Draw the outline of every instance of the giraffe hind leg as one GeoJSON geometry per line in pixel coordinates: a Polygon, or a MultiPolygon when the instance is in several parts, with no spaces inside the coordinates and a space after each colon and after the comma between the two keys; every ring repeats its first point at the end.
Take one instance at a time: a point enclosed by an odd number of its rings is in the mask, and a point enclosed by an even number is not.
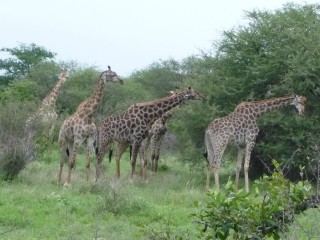
{"type": "Polygon", "coordinates": [[[61,143],[63,144],[60,144],[60,166],[58,176],[58,185],[62,184],[61,183],[62,173],[64,164],[68,161],[69,155],[69,151],[67,147],[66,149],[65,143],[61,143]]]}
{"type": "Polygon", "coordinates": [[[64,187],[68,187],[67,188],[71,186],[71,174],[75,164],[76,158],[76,156],[78,152],[79,148],[81,144],[81,142],[74,142],[73,148],[72,149],[71,154],[68,160],[68,171],[67,180],[64,185],[64,187]]]}
{"type": "Polygon", "coordinates": [[[238,153],[236,169],[235,186],[235,191],[239,190],[238,189],[239,177],[241,170],[243,162],[244,154],[244,150],[246,150],[242,147],[238,147],[238,153]]]}

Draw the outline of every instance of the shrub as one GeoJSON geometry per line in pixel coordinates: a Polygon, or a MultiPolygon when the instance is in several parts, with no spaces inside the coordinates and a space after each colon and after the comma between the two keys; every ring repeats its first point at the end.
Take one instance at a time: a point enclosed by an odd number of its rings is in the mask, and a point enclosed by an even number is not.
{"type": "Polygon", "coordinates": [[[34,142],[32,138],[26,137],[24,131],[25,125],[25,121],[28,115],[29,111],[33,106],[33,103],[28,102],[22,103],[15,102],[11,102],[4,105],[0,106],[0,133],[1,131],[0,140],[0,176],[6,180],[11,180],[23,169],[27,162],[31,160],[34,155],[34,142]]]}
{"type": "Polygon", "coordinates": [[[306,209],[306,202],[310,194],[311,189],[309,184],[305,182],[300,182],[296,184],[291,183],[289,180],[285,179],[277,163],[274,162],[276,169],[272,176],[265,176],[259,180],[255,181],[254,187],[255,191],[251,192],[246,192],[242,190],[235,192],[232,182],[228,182],[224,191],[219,192],[212,190],[208,193],[206,201],[202,203],[195,202],[198,211],[193,214],[197,222],[205,227],[200,232],[200,237],[206,239],[212,239],[212,237],[219,239],[226,239],[231,236],[234,239],[261,239],[267,236],[276,239],[280,238],[280,232],[286,229],[286,223],[292,222],[296,214],[306,209]]]}

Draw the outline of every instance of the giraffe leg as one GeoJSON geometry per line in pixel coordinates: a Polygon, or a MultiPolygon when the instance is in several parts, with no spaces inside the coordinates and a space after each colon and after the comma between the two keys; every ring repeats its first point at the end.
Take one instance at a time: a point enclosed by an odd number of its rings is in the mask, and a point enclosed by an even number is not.
{"type": "Polygon", "coordinates": [[[155,156],[153,152],[151,154],[151,170],[154,174],[155,172],[155,156]]]}
{"type": "Polygon", "coordinates": [[[143,170],[144,172],[143,165],[145,161],[145,153],[144,148],[143,150],[141,145],[139,149],[140,166],[140,175],[142,178],[143,174],[143,170]]]}
{"type": "Polygon", "coordinates": [[[244,154],[244,151],[245,149],[241,147],[238,147],[238,153],[236,169],[235,186],[235,191],[239,190],[238,189],[239,177],[242,166],[244,154]]]}
{"type": "Polygon", "coordinates": [[[133,177],[135,173],[135,168],[137,155],[139,148],[139,144],[135,143],[133,143],[132,146],[131,164],[131,174],[130,179],[133,180],[133,177]]]}
{"type": "Polygon", "coordinates": [[[158,165],[159,155],[156,155],[154,161],[155,161],[154,172],[157,172],[158,170],[158,165]]]}
{"type": "Polygon", "coordinates": [[[61,184],[62,172],[64,164],[68,159],[69,155],[68,157],[68,148],[66,148],[66,146],[65,142],[61,142],[60,145],[60,166],[58,176],[58,185],[60,185],[61,184]]]}
{"type": "Polygon", "coordinates": [[[218,167],[214,166],[213,169],[215,181],[215,187],[217,191],[220,191],[219,182],[219,168],[221,167],[218,167]]]}
{"type": "Polygon", "coordinates": [[[51,127],[50,128],[49,133],[48,137],[49,135],[49,140],[52,144],[53,139],[52,138],[55,127],[55,126],[53,123],[51,127]]]}
{"type": "Polygon", "coordinates": [[[227,140],[220,142],[215,138],[211,131],[206,131],[205,136],[205,142],[206,152],[204,155],[206,159],[207,167],[207,181],[206,186],[207,190],[209,187],[211,170],[212,171],[213,169],[215,181],[215,187],[218,192],[220,188],[219,185],[219,173],[220,169],[221,161],[223,154],[228,142],[227,140]]]}
{"type": "Polygon", "coordinates": [[[151,149],[151,169],[154,174],[156,172],[155,167],[155,157],[156,145],[155,136],[153,135],[150,141],[151,149]]]}
{"type": "Polygon", "coordinates": [[[145,156],[145,151],[142,151],[140,156],[140,164],[141,162],[140,167],[141,171],[139,172],[141,172],[141,176],[144,180],[145,182],[149,181],[147,179],[147,160],[145,156]]]}
{"type": "Polygon", "coordinates": [[[77,141],[75,141],[73,147],[73,149],[70,156],[69,155],[68,166],[68,173],[67,180],[64,185],[64,187],[68,187],[67,188],[71,186],[71,174],[72,170],[74,167],[76,159],[76,156],[78,152],[79,148],[81,144],[81,142],[77,141]]]}
{"type": "Polygon", "coordinates": [[[251,153],[254,146],[254,142],[250,142],[248,143],[247,143],[246,147],[245,158],[244,167],[245,183],[245,188],[246,192],[249,192],[249,179],[248,174],[250,159],[251,153]]]}
{"type": "Polygon", "coordinates": [[[144,180],[145,182],[149,181],[147,179],[147,170],[148,160],[146,156],[146,152],[148,147],[150,143],[150,138],[148,135],[148,137],[144,139],[141,143],[139,148],[140,164],[140,174],[141,176],[144,180]]]}
{"type": "Polygon", "coordinates": [[[90,177],[90,151],[88,150],[86,150],[86,164],[85,162],[86,170],[86,180],[89,181],[90,177]]]}
{"type": "Polygon", "coordinates": [[[90,177],[90,169],[91,159],[90,157],[91,155],[94,151],[94,139],[93,137],[89,137],[87,140],[86,153],[86,164],[85,162],[86,170],[86,180],[89,181],[90,177]]]}
{"type": "Polygon", "coordinates": [[[154,172],[157,172],[158,168],[158,163],[160,152],[160,144],[156,146],[154,152],[154,160],[153,158],[154,164],[154,172]]]}
{"type": "Polygon", "coordinates": [[[109,151],[110,146],[110,142],[109,144],[104,144],[104,143],[100,145],[99,144],[98,152],[96,154],[96,164],[95,181],[97,182],[100,176],[101,170],[101,164],[104,157],[107,151],[109,151]]]}
{"type": "Polygon", "coordinates": [[[119,178],[120,178],[120,160],[123,153],[129,145],[130,144],[124,143],[118,143],[116,149],[116,177],[119,178]]]}
{"type": "Polygon", "coordinates": [[[209,190],[210,186],[210,182],[211,172],[211,167],[208,163],[207,165],[207,171],[206,186],[206,190],[209,190]]]}
{"type": "MultiPolygon", "coordinates": [[[[220,190],[219,179],[219,174],[220,170],[221,162],[226,145],[221,145],[220,148],[214,148],[213,153],[213,158],[210,162],[212,163],[213,172],[214,172],[215,183],[215,187],[218,192],[220,190]]],[[[208,153],[209,155],[209,152],[208,153]]]]}

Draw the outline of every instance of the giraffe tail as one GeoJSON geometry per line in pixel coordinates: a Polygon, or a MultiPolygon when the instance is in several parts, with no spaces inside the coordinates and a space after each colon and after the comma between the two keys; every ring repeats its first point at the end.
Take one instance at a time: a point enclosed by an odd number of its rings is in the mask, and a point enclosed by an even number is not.
{"type": "Polygon", "coordinates": [[[97,129],[94,137],[94,141],[93,144],[95,151],[96,156],[98,155],[99,151],[99,129],[97,129]]]}
{"type": "Polygon", "coordinates": [[[208,154],[206,150],[203,154],[204,158],[206,158],[207,160],[208,154]]]}
{"type": "Polygon", "coordinates": [[[113,153],[113,149],[110,149],[109,152],[109,164],[111,161],[113,153]]]}
{"type": "Polygon", "coordinates": [[[209,160],[208,158],[213,155],[212,143],[211,140],[212,142],[211,136],[211,132],[208,131],[208,129],[205,133],[204,146],[205,144],[205,151],[203,155],[205,157],[207,164],[209,164],[209,160]]]}

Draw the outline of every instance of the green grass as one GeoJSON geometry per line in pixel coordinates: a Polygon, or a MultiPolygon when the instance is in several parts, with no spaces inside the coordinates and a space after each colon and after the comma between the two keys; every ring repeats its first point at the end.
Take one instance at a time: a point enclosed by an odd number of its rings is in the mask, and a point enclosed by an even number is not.
{"type": "MultiPolygon", "coordinates": [[[[204,187],[206,175],[205,169],[196,172],[190,171],[187,166],[183,166],[174,158],[167,156],[160,161],[160,169],[165,169],[154,175],[149,175],[149,183],[144,183],[139,176],[135,177],[133,182],[129,181],[130,164],[128,154],[123,156],[121,162],[121,176],[118,181],[115,177],[115,163],[114,158],[110,164],[106,158],[103,163],[103,174],[98,183],[94,183],[94,162],[91,167],[91,180],[87,182],[85,173],[84,154],[79,155],[72,176],[72,188],[66,189],[57,185],[57,176],[59,165],[59,155],[57,151],[50,151],[50,158],[46,157],[45,161],[37,161],[29,164],[13,182],[0,182],[0,239],[26,240],[31,239],[129,239],[147,239],[152,236],[159,236],[160,232],[169,232],[172,236],[185,234],[195,237],[200,226],[195,225],[190,215],[194,210],[193,204],[195,200],[200,201],[206,197],[204,187]]],[[[314,224],[319,224],[319,210],[308,210],[306,217],[299,216],[299,225],[304,225],[309,219],[310,214],[314,216],[314,224]]],[[[235,167],[231,166],[223,169],[220,183],[224,185],[235,167]]],[[[296,227],[292,227],[286,236],[303,236],[303,231],[299,231],[296,227]]],[[[65,179],[67,169],[65,165],[63,173],[63,182],[65,179]]],[[[136,168],[139,173],[139,161],[136,168]]],[[[283,239],[294,239],[289,237],[283,239]]]]}
{"type": "MultiPolygon", "coordinates": [[[[98,183],[94,183],[94,162],[91,168],[91,178],[89,182],[85,182],[84,154],[77,159],[75,170],[72,175],[72,188],[66,189],[57,185],[58,160],[60,156],[55,152],[51,152],[53,161],[38,161],[30,163],[13,182],[0,182],[0,234],[7,239],[139,239],[145,238],[145,229],[161,227],[169,219],[182,229],[190,229],[194,228],[190,215],[193,207],[193,201],[205,196],[202,186],[189,184],[198,182],[199,175],[191,173],[187,167],[180,166],[175,159],[167,159],[166,164],[170,166],[167,171],[162,171],[155,175],[149,177],[149,183],[144,183],[137,175],[132,183],[129,179],[130,165],[127,156],[123,156],[121,164],[121,176],[120,180],[115,180],[115,164],[114,160],[110,163],[105,159],[104,164],[104,173],[98,183]]],[[[64,181],[67,169],[65,165],[63,173],[64,181]]],[[[204,174],[200,180],[204,182],[204,174]]]]}

